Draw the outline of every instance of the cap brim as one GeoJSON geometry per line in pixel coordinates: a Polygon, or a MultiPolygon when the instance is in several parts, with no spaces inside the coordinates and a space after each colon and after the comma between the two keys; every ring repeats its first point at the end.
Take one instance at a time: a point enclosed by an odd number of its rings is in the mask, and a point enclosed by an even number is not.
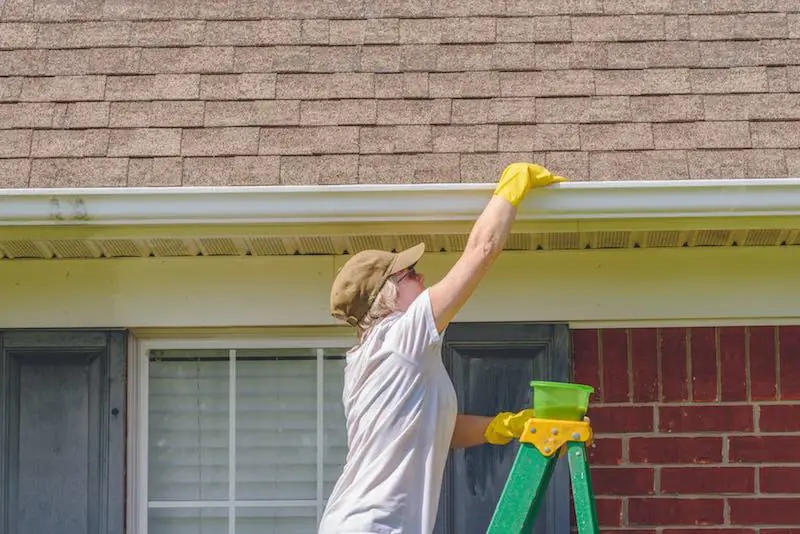
{"type": "Polygon", "coordinates": [[[392,275],[412,266],[420,260],[425,251],[425,244],[423,242],[398,253],[393,262],[387,275],[392,275]]]}

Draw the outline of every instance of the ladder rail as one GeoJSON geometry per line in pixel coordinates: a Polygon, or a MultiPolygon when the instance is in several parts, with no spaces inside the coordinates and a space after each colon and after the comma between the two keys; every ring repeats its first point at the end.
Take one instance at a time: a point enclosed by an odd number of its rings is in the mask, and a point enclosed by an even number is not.
{"type": "Polygon", "coordinates": [[[599,529],[595,501],[592,487],[590,470],[584,442],[567,442],[567,450],[577,528],[579,534],[599,534],[599,529]]]}
{"type": "Polygon", "coordinates": [[[521,443],[520,447],[506,483],[502,492],[486,534],[521,534],[533,524],[543,501],[552,476],[556,461],[556,457],[547,457],[543,455],[531,444],[521,443]]]}

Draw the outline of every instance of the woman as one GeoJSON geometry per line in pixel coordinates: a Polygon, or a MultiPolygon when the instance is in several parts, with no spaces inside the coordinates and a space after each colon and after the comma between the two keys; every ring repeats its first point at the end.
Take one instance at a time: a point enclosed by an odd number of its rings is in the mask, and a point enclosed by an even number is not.
{"type": "Polygon", "coordinates": [[[348,352],[343,395],[348,437],[348,456],[341,476],[333,490],[320,525],[319,534],[430,534],[434,527],[448,449],[486,444],[505,444],[519,436],[526,421],[533,415],[530,409],[515,414],[504,412],[492,418],[457,414],[456,394],[441,358],[442,333],[473,292],[503,248],[516,215],[516,206],[532,187],[542,187],[565,180],[537,165],[517,162],[505,168],[492,197],[473,227],[463,254],[441,281],[426,289],[423,275],[414,269],[424,252],[424,243],[398,253],[370,250],[355,254],[338,272],[331,291],[331,315],[357,328],[358,344],[348,352]]]}

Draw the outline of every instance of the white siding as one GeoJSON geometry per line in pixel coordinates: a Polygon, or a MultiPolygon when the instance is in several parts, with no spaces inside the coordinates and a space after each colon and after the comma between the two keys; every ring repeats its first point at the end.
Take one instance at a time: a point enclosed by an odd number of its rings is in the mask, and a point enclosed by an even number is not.
{"type": "MultiPolygon", "coordinates": [[[[768,320],[774,323],[800,316],[800,284],[795,283],[800,257],[800,247],[736,247],[722,248],[652,249],[546,252],[505,252],[457,319],[461,321],[611,321],[632,322],[649,321],[768,320]]],[[[46,262],[0,262],[0,325],[7,327],[248,327],[334,325],[328,311],[329,286],[344,257],[319,256],[268,258],[216,258],[134,259],[107,261],[69,260],[46,262]]],[[[419,265],[429,284],[440,278],[457,259],[457,254],[429,254],[419,265]]]]}

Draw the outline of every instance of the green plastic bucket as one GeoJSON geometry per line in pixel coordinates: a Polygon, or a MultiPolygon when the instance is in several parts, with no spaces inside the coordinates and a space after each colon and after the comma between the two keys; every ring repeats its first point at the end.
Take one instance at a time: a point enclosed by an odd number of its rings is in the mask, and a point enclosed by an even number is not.
{"type": "Polygon", "coordinates": [[[533,393],[533,408],[536,418],[581,421],[588,411],[589,399],[590,395],[594,392],[594,388],[586,385],[570,383],[542,381],[531,381],[530,385],[533,393]]]}

